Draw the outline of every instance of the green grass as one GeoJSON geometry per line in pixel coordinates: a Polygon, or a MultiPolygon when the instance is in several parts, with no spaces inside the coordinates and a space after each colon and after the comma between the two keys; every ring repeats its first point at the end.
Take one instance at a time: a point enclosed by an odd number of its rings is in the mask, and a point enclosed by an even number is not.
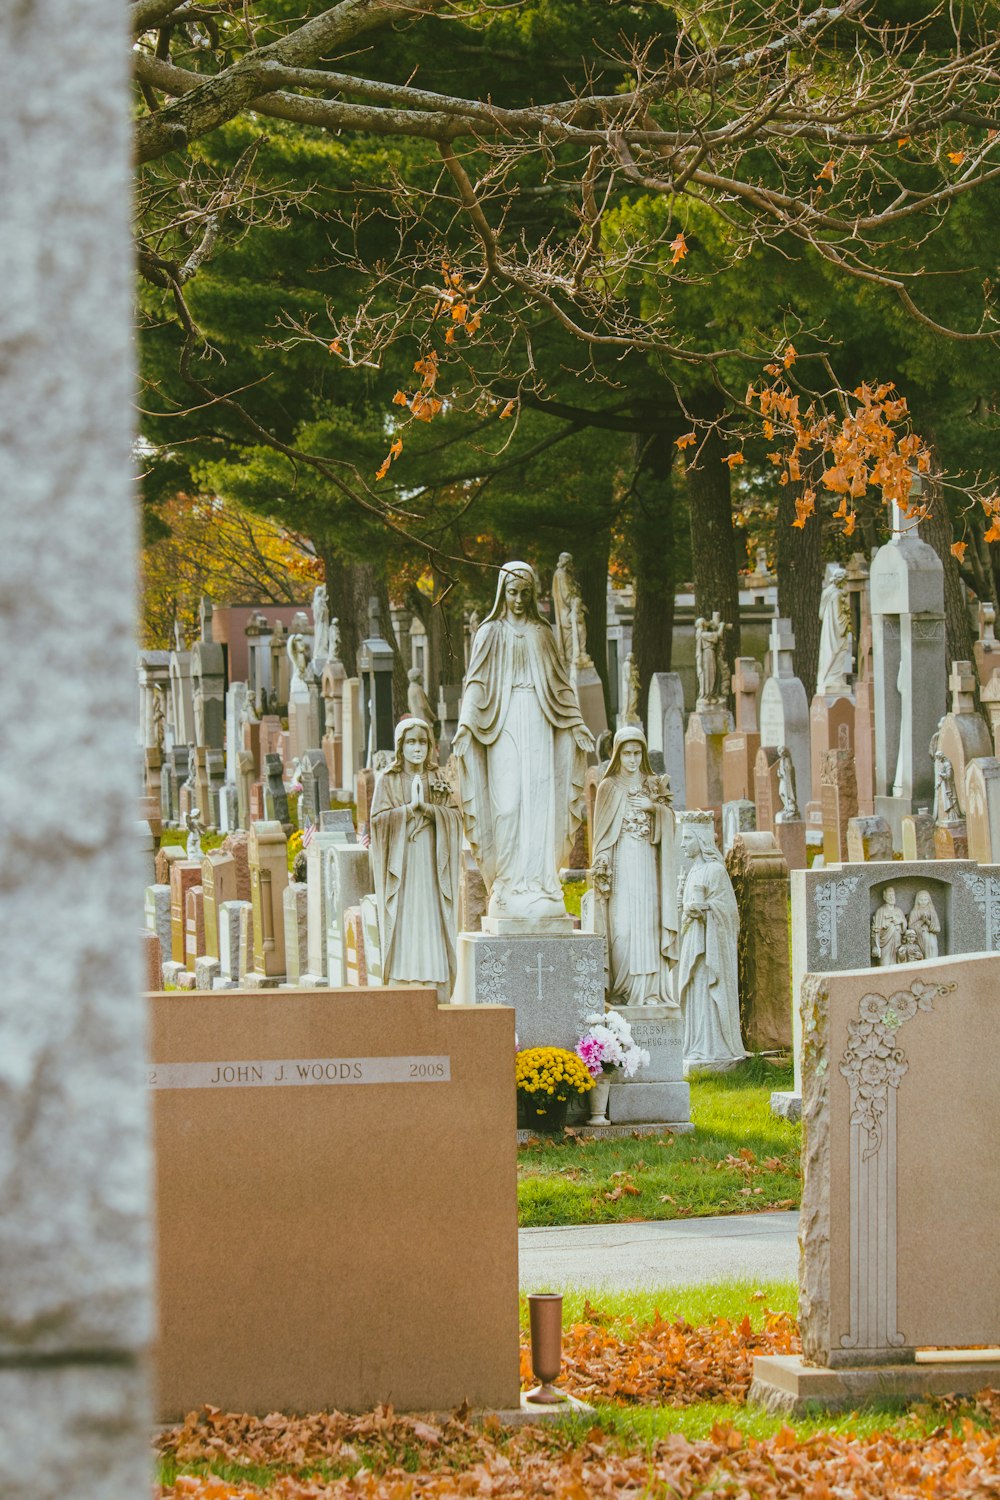
{"type": "MultiPolygon", "coordinates": [[[[755,1330],[763,1325],[765,1311],[786,1312],[797,1317],[798,1286],[796,1281],[754,1281],[743,1278],[732,1278],[717,1282],[623,1291],[591,1288],[537,1288],[562,1292],[564,1327],[587,1320],[585,1310],[587,1304],[599,1311],[610,1329],[621,1331],[629,1319],[639,1324],[651,1323],[658,1311],[664,1319],[680,1319],[694,1326],[709,1324],[719,1317],[735,1323],[748,1314],[755,1330]]],[[[520,1306],[522,1328],[528,1329],[527,1296],[521,1295],[520,1306]]]]}
{"type": "Polygon", "coordinates": [[[771,1091],[791,1087],[791,1070],[754,1057],[729,1074],[695,1076],[691,1081],[693,1134],[685,1136],[664,1133],[599,1140],[570,1136],[518,1148],[518,1190],[520,1223],[523,1227],[670,1219],[799,1207],[801,1125],[772,1116],[769,1105],[771,1091]]]}
{"type": "MultiPolygon", "coordinates": [[[[160,846],[177,846],[186,847],[189,835],[187,830],[179,828],[175,829],[166,828],[162,831],[159,842],[160,846]]],[[[201,839],[201,845],[203,853],[208,853],[220,847],[227,835],[215,831],[209,831],[202,834],[201,839]]]]}

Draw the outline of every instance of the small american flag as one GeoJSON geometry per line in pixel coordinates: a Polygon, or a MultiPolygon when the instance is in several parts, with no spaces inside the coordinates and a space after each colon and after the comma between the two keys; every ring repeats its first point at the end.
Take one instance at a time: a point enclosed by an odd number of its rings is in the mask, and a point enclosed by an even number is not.
{"type": "Polygon", "coordinates": [[[315,824],[307,816],[303,825],[301,848],[304,850],[308,847],[313,837],[315,830],[315,824]]]}
{"type": "Polygon", "coordinates": [[[365,822],[358,831],[358,842],[361,847],[368,849],[370,846],[370,834],[369,825],[365,822]]]}

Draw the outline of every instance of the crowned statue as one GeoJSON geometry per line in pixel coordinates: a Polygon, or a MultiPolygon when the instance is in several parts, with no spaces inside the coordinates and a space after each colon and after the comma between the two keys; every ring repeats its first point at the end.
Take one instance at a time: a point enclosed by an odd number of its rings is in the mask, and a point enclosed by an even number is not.
{"type": "Polygon", "coordinates": [[[585,814],[584,783],[588,755],[594,747],[553,632],[538,611],[538,579],[529,563],[513,561],[501,568],[494,605],[475,635],[452,749],[458,768],[461,809],[466,833],[490,894],[484,930],[497,932],[502,921],[509,931],[564,930],[569,924],[557,870],[568,861],[577,830],[585,814]]]}

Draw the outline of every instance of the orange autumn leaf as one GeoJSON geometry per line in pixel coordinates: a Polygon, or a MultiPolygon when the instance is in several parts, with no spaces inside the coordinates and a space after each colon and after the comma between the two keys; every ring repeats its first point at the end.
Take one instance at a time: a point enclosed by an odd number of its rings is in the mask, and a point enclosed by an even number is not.
{"type": "Polygon", "coordinates": [[[409,399],[405,392],[401,390],[397,390],[392,399],[392,404],[400,406],[408,406],[409,399]]]}
{"type": "Polygon", "coordinates": [[[990,527],[984,535],[984,540],[989,543],[997,541],[1000,541],[1000,520],[994,520],[990,527]]]}
{"type": "Polygon", "coordinates": [[[391,461],[390,458],[386,458],[375,472],[376,481],[384,478],[389,469],[391,461]]]}
{"type": "Polygon", "coordinates": [[[897,148],[901,148],[908,144],[910,140],[910,136],[900,136],[896,142],[897,148]]]}
{"type": "Polygon", "coordinates": [[[964,162],[966,154],[962,149],[946,153],[948,160],[958,167],[964,162]]]}
{"type": "Polygon", "coordinates": [[[695,431],[692,431],[679,437],[675,441],[675,446],[681,451],[693,445],[697,440],[695,431]]]}
{"type": "Polygon", "coordinates": [[[742,451],[738,451],[725,456],[721,461],[728,465],[731,470],[745,463],[745,459],[742,451]]]}
{"type": "Polygon", "coordinates": [[[515,402],[512,398],[506,404],[499,414],[499,420],[505,420],[511,416],[515,409],[515,402]]]}
{"type": "Polygon", "coordinates": [[[852,511],[847,517],[844,524],[844,535],[850,537],[854,533],[856,525],[856,513],[852,511]]]}
{"type": "Polygon", "coordinates": [[[390,446],[389,454],[393,458],[398,457],[403,448],[403,442],[401,438],[397,436],[390,446]]]}
{"type": "Polygon", "coordinates": [[[328,346],[328,352],[331,354],[340,354],[342,351],[342,342],[338,339],[334,339],[328,346]]]}
{"type": "Polygon", "coordinates": [[[833,158],[829,158],[826,162],[821,170],[817,175],[817,179],[833,182],[834,178],[834,169],[835,163],[833,158]]]}
{"type": "Polygon", "coordinates": [[[677,265],[688,253],[688,247],[685,235],[681,230],[668,247],[672,250],[672,265],[677,265]]]}
{"type": "Polygon", "coordinates": [[[790,368],[797,358],[797,353],[793,344],[789,343],[786,347],[783,356],[783,365],[786,370],[790,368]]]}
{"type": "Polygon", "coordinates": [[[950,548],[951,553],[960,563],[964,561],[964,557],[969,543],[963,541],[959,541],[952,544],[950,548]]]}

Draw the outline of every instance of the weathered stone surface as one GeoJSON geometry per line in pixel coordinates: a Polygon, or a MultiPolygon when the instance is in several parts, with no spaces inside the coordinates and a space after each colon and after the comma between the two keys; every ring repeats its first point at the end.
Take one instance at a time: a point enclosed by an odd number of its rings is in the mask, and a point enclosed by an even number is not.
{"type": "Polygon", "coordinates": [[[887,820],[881,816],[850,818],[847,827],[847,860],[851,863],[890,861],[893,853],[893,840],[892,831],[887,820]]]}
{"type": "Polygon", "coordinates": [[[690,1086],[686,1081],[668,1082],[644,1082],[641,1077],[622,1084],[612,1084],[609,1095],[608,1118],[612,1124],[626,1124],[661,1123],[673,1125],[685,1125],[690,1123],[690,1086]]]}
{"type": "Polygon", "coordinates": [[[145,924],[148,930],[156,934],[160,942],[162,955],[165,959],[170,955],[171,945],[170,889],[168,884],[158,884],[146,887],[145,898],[145,924]]]}
{"type": "Polygon", "coordinates": [[[650,1060],[632,1080],[621,1080],[623,1086],[630,1086],[634,1083],[675,1083],[683,1080],[683,1016],[679,1007],[659,1006],[622,1006],[613,1008],[630,1024],[633,1041],[650,1053],[650,1060]]]}
{"type": "Polygon", "coordinates": [[[970,761],[966,773],[965,786],[966,820],[969,858],[982,863],[993,863],[1000,855],[1000,760],[988,756],[970,761]]]}
{"type": "Polygon", "coordinates": [[[905,816],[902,821],[903,860],[911,861],[935,858],[934,818],[926,808],[913,814],[905,816]]]}
{"type": "Polygon", "coordinates": [[[136,1371],[127,1364],[95,1364],[0,1369],[0,1492],[6,1500],[133,1500],[150,1492],[149,1417],[136,1371]]]}
{"type": "Polygon", "coordinates": [[[194,966],[195,986],[196,990],[212,990],[215,980],[221,976],[221,970],[220,961],[216,958],[205,954],[196,958],[194,966]]]}
{"type": "Polygon", "coordinates": [[[823,851],[826,864],[840,863],[848,857],[848,827],[850,819],[858,817],[858,797],[854,753],[849,749],[827,750],[820,758],[819,767],[820,796],[823,827],[823,851]]]}
{"type": "Polygon", "coordinates": [[[725,860],[737,900],[740,920],[738,950],[741,1030],[748,1050],[758,1051],[789,1047],[792,1040],[789,956],[789,867],[774,836],[766,833],[738,834],[725,860]]]}
{"type": "Polygon", "coordinates": [[[140,934],[143,959],[143,984],[146,991],[160,991],[163,985],[162,962],[160,941],[155,932],[145,930],[140,934]]]}
{"type": "Polygon", "coordinates": [[[332,844],[323,851],[323,872],[327,950],[327,973],[330,985],[336,987],[348,983],[344,945],[344,914],[347,909],[358,904],[362,896],[372,891],[371,867],[368,850],[358,844],[332,844]]]}
{"type": "Polygon", "coordinates": [[[725,738],[733,729],[732,715],[723,707],[693,711],[689,718],[685,738],[686,803],[691,808],[718,810],[720,821],[723,798],[723,747],[725,738]]]}
{"type": "Polygon", "coordinates": [[[140,1356],[151,1334],[149,1196],[151,1178],[142,1076],[144,1032],[136,901],[145,883],[134,832],[136,535],[131,464],[133,395],[129,46],[126,14],[48,0],[1,7],[0,178],[5,227],[0,241],[0,488],[6,507],[0,562],[0,701],[6,733],[0,759],[0,866],[5,876],[0,921],[5,966],[0,1008],[0,1489],[6,1500],[128,1500],[149,1490],[148,1409],[140,1356]]]}

